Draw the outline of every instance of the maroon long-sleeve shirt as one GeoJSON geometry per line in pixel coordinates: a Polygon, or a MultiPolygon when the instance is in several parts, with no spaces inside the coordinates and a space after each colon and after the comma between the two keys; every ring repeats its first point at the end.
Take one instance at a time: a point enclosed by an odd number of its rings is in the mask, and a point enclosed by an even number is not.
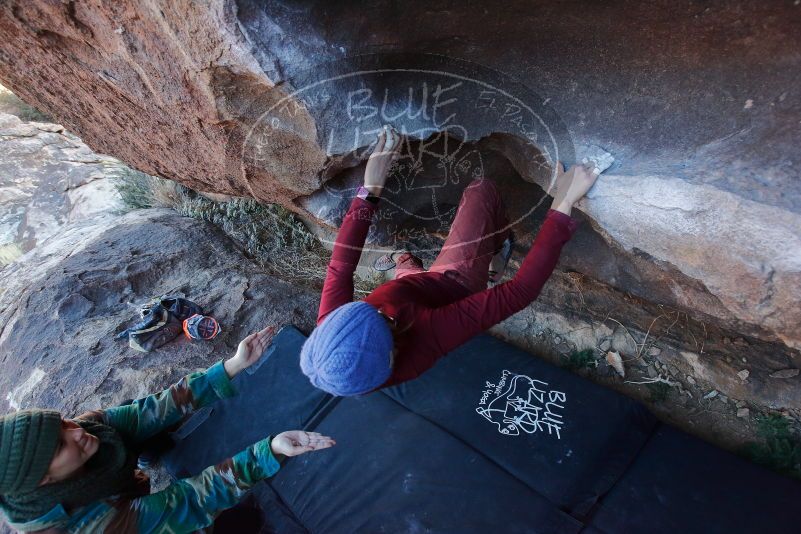
{"type": "MultiPolygon", "coordinates": [[[[530,250],[513,279],[472,295],[467,288],[440,273],[430,272],[410,275],[384,283],[363,300],[397,320],[398,331],[394,335],[396,352],[392,375],[382,388],[415,378],[433,366],[438,359],[474,336],[526,307],[536,298],[555,267],[563,245],[571,238],[579,222],[564,213],[550,210],[530,250]]],[[[318,326],[331,311],[353,300],[353,278],[376,206],[368,201],[355,197],[352,202],[339,230],[325,279],[317,321],[318,326]]]]}

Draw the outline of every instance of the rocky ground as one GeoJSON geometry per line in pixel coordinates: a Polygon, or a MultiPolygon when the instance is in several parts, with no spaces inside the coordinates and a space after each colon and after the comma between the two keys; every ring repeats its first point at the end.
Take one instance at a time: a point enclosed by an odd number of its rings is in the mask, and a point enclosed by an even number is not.
{"type": "Polygon", "coordinates": [[[120,208],[119,198],[108,175],[121,166],[117,159],[94,153],[78,138],[65,130],[62,126],[48,122],[36,122],[45,119],[0,85],[0,207],[0,266],[5,264],[34,248],[36,244],[57,233],[64,224],[91,218],[97,214],[120,208]]]}
{"type": "Polygon", "coordinates": [[[292,323],[308,331],[313,322],[317,296],[311,291],[297,288],[264,274],[242,256],[242,252],[213,225],[177,215],[169,210],[140,210],[118,217],[111,215],[71,226],[0,272],[0,324],[4,325],[0,336],[0,390],[5,391],[4,408],[51,407],[70,415],[115,404],[154,392],[191,371],[232,355],[240,339],[265,325],[292,323]],[[139,305],[165,293],[183,295],[197,302],[222,325],[222,333],[212,342],[192,342],[182,337],[147,355],[129,348],[126,342],[113,340],[114,335],[134,323],[139,305]]]}

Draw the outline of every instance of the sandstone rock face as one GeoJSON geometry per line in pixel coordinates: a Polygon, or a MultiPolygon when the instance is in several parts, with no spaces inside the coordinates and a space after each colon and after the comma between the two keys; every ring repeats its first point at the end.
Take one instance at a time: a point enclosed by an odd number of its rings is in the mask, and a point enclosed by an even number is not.
{"type": "Polygon", "coordinates": [[[91,218],[100,213],[111,211],[120,208],[118,195],[108,175],[110,170],[121,165],[114,158],[96,154],[77,138],[59,125],[34,122],[24,122],[15,116],[0,112],[0,265],[7,263],[57,232],[63,225],[91,218]]]}
{"type": "MultiPolygon", "coordinates": [[[[211,1],[207,2],[182,1],[161,4],[121,3],[96,4],[4,3],[0,17],[0,34],[4,44],[0,53],[0,78],[17,94],[44,111],[59,110],[53,115],[98,152],[114,155],[144,171],[191,184],[197,190],[288,201],[298,191],[282,192],[274,176],[264,171],[254,177],[243,177],[237,164],[230,174],[225,171],[227,139],[248,116],[251,99],[271,100],[275,83],[260,69],[239,29],[232,2],[211,1]],[[37,49],[43,61],[35,67],[26,57],[37,49]]],[[[312,177],[323,152],[315,146],[304,147],[312,152],[305,154],[299,140],[289,139],[281,150],[288,152],[297,148],[294,170],[312,177]]]]}
{"type": "Polygon", "coordinates": [[[649,304],[682,311],[708,327],[781,346],[781,366],[801,366],[801,304],[801,207],[801,152],[801,67],[801,11],[796,6],[742,2],[654,6],[626,0],[609,5],[512,1],[497,7],[466,8],[458,2],[410,5],[399,11],[392,2],[376,1],[367,8],[353,3],[209,0],[201,2],[83,4],[9,1],[0,6],[0,79],[24,98],[57,118],[97,150],[114,155],[142,170],[174,179],[201,191],[248,196],[281,203],[330,229],[336,224],[356,183],[374,129],[387,121],[408,134],[410,139],[371,238],[377,246],[416,241],[446,231],[462,189],[471,178],[484,173],[499,181],[526,245],[546,208],[553,160],[572,162],[585,146],[598,143],[618,158],[583,205],[584,227],[567,249],[561,265],[649,304]]]}
{"type": "Polygon", "coordinates": [[[106,216],[71,225],[0,272],[0,393],[0,414],[12,408],[50,407],[72,416],[85,410],[109,406],[159,390],[187,373],[233,355],[240,338],[266,325],[291,322],[308,331],[313,323],[319,297],[263,274],[215,227],[165,210],[142,210],[119,217],[106,216]],[[115,341],[112,336],[134,323],[139,304],[166,292],[180,293],[194,300],[219,320],[223,332],[211,342],[191,342],[183,336],[150,353],[141,353],[129,348],[126,341],[115,341]]]}

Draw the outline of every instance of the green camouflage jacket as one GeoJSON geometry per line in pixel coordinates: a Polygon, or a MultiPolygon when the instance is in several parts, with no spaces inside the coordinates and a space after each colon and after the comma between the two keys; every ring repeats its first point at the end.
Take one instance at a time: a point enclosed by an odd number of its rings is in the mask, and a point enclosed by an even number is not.
{"type": "MultiPolygon", "coordinates": [[[[279,464],[272,454],[269,436],[217,465],[209,467],[196,476],[174,482],[164,490],[134,499],[110,499],[82,507],[68,514],[60,504],[43,516],[23,524],[8,523],[12,527],[22,531],[35,531],[130,534],[147,533],[183,533],[192,532],[210,525],[221,511],[235,505],[246,492],[259,481],[274,475],[279,469],[279,464]]],[[[230,397],[237,394],[220,361],[205,371],[190,374],[166,390],[126,405],[90,413],[95,417],[118,430],[131,442],[139,442],[180,421],[184,416],[217,400],[230,397]]]]}

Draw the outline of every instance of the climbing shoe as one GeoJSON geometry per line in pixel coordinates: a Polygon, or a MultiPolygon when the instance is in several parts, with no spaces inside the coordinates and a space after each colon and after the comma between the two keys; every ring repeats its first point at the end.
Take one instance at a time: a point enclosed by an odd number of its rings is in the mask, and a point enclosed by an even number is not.
{"type": "Polygon", "coordinates": [[[150,307],[158,304],[167,310],[179,320],[182,321],[196,314],[202,314],[203,310],[199,305],[187,299],[177,296],[165,295],[143,306],[141,312],[142,318],[146,315],[150,307]]]}
{"type": "Polygon", "coordinates": [[[373,266],[374,270],[380,272],[384,272],[390,270],[397,267],[397,262],[396,258],[398,258],[404,254],[410,252],[406,251],[395,251],[390,253],[383,255],[375,260],[373,266]]]}
{"type": "Polygon", "coordinates": [[[117,336],[119,338],[127,334],[130,347],[138,351],[149,352],[176,338],[181,332],[181,321],[161,305],[156,305],[149,308],[146,316],[136,325],[117,336]]]}
{"type": "Polygon", "coordinates": [[[202,308],[190,300],[176,296],[167,295],[152,300],[140,307],[140,314],[141,320],[133,326],[116,335],[115,339],[128,338],[130,347],[139,351],[148,352],[165,344],[180,335],[183,321],[194,315],[202,314],[202,308]]]}

